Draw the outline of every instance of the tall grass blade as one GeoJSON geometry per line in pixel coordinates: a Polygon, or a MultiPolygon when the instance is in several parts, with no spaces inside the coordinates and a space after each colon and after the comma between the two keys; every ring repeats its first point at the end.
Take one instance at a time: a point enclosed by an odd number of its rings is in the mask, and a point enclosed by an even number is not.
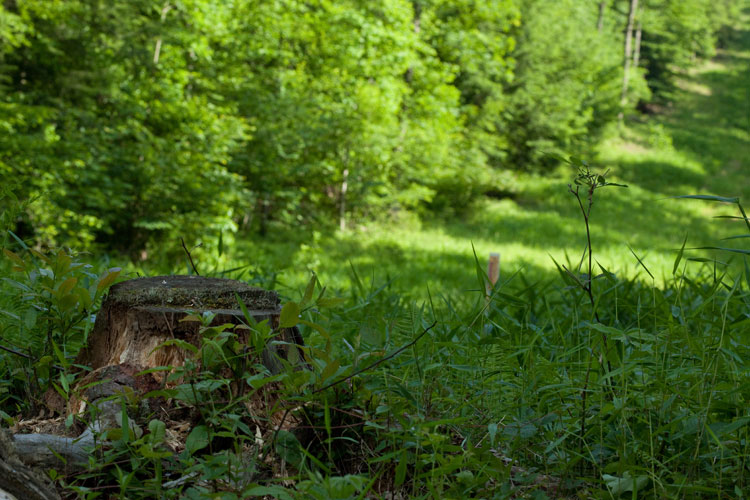
{"type": "Polygon", "coordinates": [[[672,198],[683,199],[695,199],[720,202],[738,204],[739,202],[739,197],[734,197],[730,198],[711,195],[679,195],[672,198]]]}
{"type": "Polygon", "coordinates": [[[750,255],[750,250],[734,248],[723,247],[709,246],[699,247],[690,248],[690,250],[717,250],[730,252],[742,254],[746,255],[750,255]]]}
{"type": "Polygon", "coordinates": [[[641,258],[637,255],[629,244],[627,246],[640,265],[645,269],[648,274],[652,279],[652,280],[655,279],[653,275],[647,267],[643,262],[641,258]]]}
{"type": "Polygon", "coordinates": [[[739,201],[739,199],[737,203],[739,209],[741,213],[744,218],[748,230],[750,230],[750,222],[744,209],[739,201]]]}
{"type": "Polygon", "coordinates": [[[683,256],[684,251],[688,235],[687,232],[683,242],[683,243],[678,253],[674,263],[673,271],[673,275],[675,275],[679,266],[681,260],[683,256]]]}

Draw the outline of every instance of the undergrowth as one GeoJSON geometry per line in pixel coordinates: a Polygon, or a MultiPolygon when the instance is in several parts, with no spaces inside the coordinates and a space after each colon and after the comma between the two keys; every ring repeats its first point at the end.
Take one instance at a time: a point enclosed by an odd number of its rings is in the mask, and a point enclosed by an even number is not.
{"type": "MultiPolygon", "coordinates": [[[[305,338],[307,368],[273,374],[253,361],[276,331],[245,316],[251,334],[250,353],[234,341],[236,332],[203,319],[201,344],[181,346],[192,354],[170,377],[175,383],[147,396],[171,401],[175,414],[143,413],[111,432],[95,451],[85,473],[70,475],[61,470],[47,471],[66,495],[90,498],[124,495],[130,498],[321,498],[745,498],[749,451],[750,267],[745,263],[735,275],[723,261],[691,253],[684,240],[665,285],[658,285],[642,258],[632,255],[649,279],[620,278],[592,257],[595,231],[580,262],[561,263],[559,278],[530,281],[521,272],[503,278],[486,293],[487,276],[476,260],[476,289],[460,296],[436,293],[420,305],[406,300],[386,281],[366,280],[351,268],[352,288],[337,297],[329,297],[315,275],[300,296],[286,297],[281,326],[297,325],[305,338]],[[184,441],[169,444],[169,434],[181,413],[189,415],[184,441]],[[253,403],[261,396],[267,405],[253,403]]],[[[35,391],[52,388],[65,397],[75,393],[75,379],[83,369],[72,364],[102,291],[118,272],[77,267],[79,258],[66,251],[39,254],[11,237],[5,241],[0,322],[3,343],[19,353],[4,352],[0,361],[0,408],[8,426],[37,413],[42,400],[20,381],[36,380],[35,391]]],[[[738,199],[701,197],[736,204],[745,218],[738,199]]],[[[732,248],[742,259],[748,251],[732,248]]],[[[137,399],[122,404],[143,406],[137,399]]]]}

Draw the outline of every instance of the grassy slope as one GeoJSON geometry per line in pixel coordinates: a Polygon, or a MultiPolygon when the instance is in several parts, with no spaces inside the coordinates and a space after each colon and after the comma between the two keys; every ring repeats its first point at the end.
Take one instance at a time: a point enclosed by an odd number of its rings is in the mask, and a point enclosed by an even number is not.
{"type": "MultiPolygon", "coordinates": [[[[609,188],[600,192],[592,218],[594,254],[598,261],[611,270],[630,276],[644,274],[626,246],[630,244],[657,278],[670,274],[676,250],[688,233],[688,247],[716,244],[719,238],[744,231],[736,222],[714,220],[710,217],[721,214],[737,215],[733,206],[689,200],[675,200],[668,197],[683,194],[710,194],[741,197],[750,207],[750,182],[746,182],[750,149],[750,31],[737,32],[733,50],[720,51],[717,57],[683,76],[677,98],[664,114],[632,120],[621,133],[612,133],[589,158],[601,170],[611,169],[611,178],[629,184],[629,189],[609,188]]],[[[532,277],[546,277],[555,270],[550,255],[559,261],[577,260],[583,248],[585,234],[575,200],[566,190],[574,172],[561,170],[556,176],[543,178],[519,176],[520,194],[515,200],[483,200],[472,214],[464,218],[420,223],[409,221],[391,225],[373,225],[341,235],[304,235],[305,244],[284,235],[281,241],[266,243],[241,242],[234,256],[235,263],[260,262],[281,270],[280,284],[298,289],[306,280],[310,269],[318,272],[323,282],[336,287],[350,287],[351,270],[346,261],[351,261],[361,274],[376,277],[377,282],[392,278],[396,288],[424,298],[428,287],[433,291],[458,292],[476,287],[472,242],[481,260],[494,251],[501,252],[504,274],[520,269],[532,277]]],[[[710,256],[695,251],[692,256],[710,256]]],[[[721,261],[729,256],[718,255],[721,261]]]]}

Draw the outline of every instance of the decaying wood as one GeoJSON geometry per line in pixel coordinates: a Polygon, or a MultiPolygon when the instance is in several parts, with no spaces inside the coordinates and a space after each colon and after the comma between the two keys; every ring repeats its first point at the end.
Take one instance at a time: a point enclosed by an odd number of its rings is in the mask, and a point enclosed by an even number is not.
{"type": "Polygon", "coordinates": [[[63,437],[51,434],[16,434],[13,438],[13,443],[18,458],[26,465],[48,469],[52,468],[57,469],[64,467],[68,470],[78,470],[82,468],[79,464],[87,464],[91,451],[95,446],[94,436],[88,433],[78,438],[63,437]],[[62,463],[60,457],[65,460],[62,463]]]}
{"type": "Polygon", "coordinates": [[[5,498],[16,498],[22,500],[59,500],[59,495],[42,472],[37,471],[23,463],[19,457],[13,442],[5,431],[0,431],[0,495],[5,495],[5,498]]]}
{"type": "MultiPolygon", "coordinates": [[[[241,323],[243,316],[237,297],[241,300],[255,321],[268,320],[273,328],[277,326],[280,311],[278,295],[274,292],[250,286],[234,280],[193,276],[160,276],[126,281],[112,287],[98,315],[87,346],[80,354],[77,363],[97,368],[125,363],[144,369],[160,366],[181,366],[187,354],[177,346],[157,347],[174,337],[198,345],[200,325],[196,322],[181,322],[189,310],[199,313],[209,312],[215,314],[212,324],[241,323]]],[[[302,340],[295,329],[282,329],[263,354],[263,362],[274,373],[279,372],[282,366],[278,357],[294,361],[302,359],[301,351],[292,345],[302,345],[302,340]]],[[[246,342],[247,338],[237,338],[241,342],[246,342]]],[[[239,331],[238,337],[247,336],[239,331]]]]}

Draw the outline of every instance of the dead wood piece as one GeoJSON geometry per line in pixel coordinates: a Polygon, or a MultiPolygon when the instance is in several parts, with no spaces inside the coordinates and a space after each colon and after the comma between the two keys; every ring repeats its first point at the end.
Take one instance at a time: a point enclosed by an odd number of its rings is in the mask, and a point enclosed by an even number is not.
{"type": "MultiPolygon", "coordinates": [[[[100,435],[105,431],[122,428],[122,402],[116,399],[101,398],[89,404],[93,407],[92,412],[94,416],[89,426],[79,436],[74,438],[48,434],[15,434],[12,439],[16,455],[20,461],[29,466],[47,468],[65,468],[68,472],[83,470],[88,461],[100,435]]],[[[137,438],[143,434],[132,419],[128,419],[129,428],[137,438]]]]}
{"type": "MultiPolygon", "coordinates": [[[[127,391],[133,393],[137,383],[133,367],[126,365],[120,365],[101,368],[90,373],[79,382],[79,386],[85,387],[80,398],[75,396],[70,402],[70,411],[79,415],[86,411],[91,414],[89,426],[76,438],[43,433],[25,434],[14,434],[15,449],[20,461],[31,466],[53,468],[65,467],[69,470],[81,470],[87,462],[100,434],[108,430],[122,428],[123,402],[127,400],[127,391]]],[[[128,418],[129,427],[137,437],[141,432],[133,420],[128,418]]]]}
{"type": "Polygon", "coordinates": [[[92,450],[95,446],[95,441],[93,435],[89,433],[79,438],[71,438],[48,434],[16,434],[13,439],[15,450],[20,461],[29,466],[45,468],[55,468],[66,467],[72,470],[81,470],[81,464],[87,463],[92,450]],[[61,463],[60,457],[65,461],[61,463]]]}
{"type": "Polygon", "coordinates": [[[60,498],[56,491],[44,474],[29,467],[20,461],[14,443],[5,431],[0,431],[0,491],[8,498],[17,498],[23,500],[59,500],[60,498]]]}

